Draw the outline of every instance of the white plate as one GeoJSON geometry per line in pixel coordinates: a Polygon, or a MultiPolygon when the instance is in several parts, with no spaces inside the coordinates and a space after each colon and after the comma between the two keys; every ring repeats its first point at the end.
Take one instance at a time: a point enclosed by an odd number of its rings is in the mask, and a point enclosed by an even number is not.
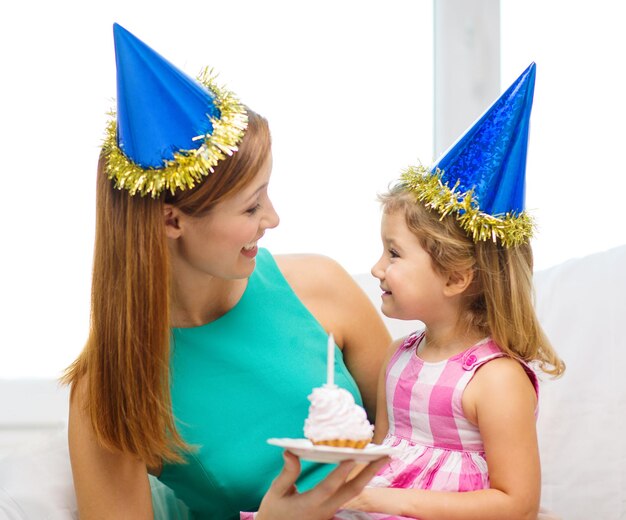
{"type": "Polygon", "coordinates": [[[360,449],[337,447],[314,445],[307,439],[277,438],[271,438],[266,441],[272,445],[284,448],[303,459],[316,462],[329,463],[336,463],[346,460],[353,460],[359,462],[368,462],[376,460],[382,457],[393,453],[395,449],[384,446],[374,444],[370,444],[364,448],[360,449]]]}

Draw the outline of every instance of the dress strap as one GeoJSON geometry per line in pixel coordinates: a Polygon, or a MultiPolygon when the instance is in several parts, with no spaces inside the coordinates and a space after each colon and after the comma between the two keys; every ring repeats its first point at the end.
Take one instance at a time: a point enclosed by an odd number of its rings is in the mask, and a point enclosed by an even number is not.
{"type": "Polygon", "coordinates": [[[417,347],[425,334],[425,330],[419,330],[414,332],[407,336],[400,346],[398,350],[408,350],[413,348],[417,348],[417,347]]]}
{"type": "MultiPolygon", "coordinates": [[[[474,372],[483,365],[491,360],[503,357],[509,357],[491,338],[476,345],[465,351],[461,359],[461,363],[464,370],[474,372]]],[[[537,397],[539,392],[539,384],[537,376],[533,369],[523,360],[515,359],[521,364],[534,387],[537,397]]]]}
{"type": "Polygon", "coordinates": [[[465,351],[460,359],[463,369],[467,371],[476,371],[479,367],[492,360],[506,355],[493,340],[488,339],[482,341],[465,351]]]}
{"type": "Polygon", "coordinates": [[[388,366],[388,368],[403,354],[412,349],[416,349],[424,335],[426,331],[422,330],[418,330],[408,335],[402,342],[391,357],[388,366]]]}

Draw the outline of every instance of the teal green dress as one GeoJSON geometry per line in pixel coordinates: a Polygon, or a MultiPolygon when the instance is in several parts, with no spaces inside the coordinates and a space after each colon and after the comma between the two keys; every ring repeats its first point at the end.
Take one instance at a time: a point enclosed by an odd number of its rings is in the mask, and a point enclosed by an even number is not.
{"type": "MultiPolygon", "coordinates": [[[[282,450],[265,442],[270,437],[302,438],[304,421],[308,412],[308,396],[314,387],[321,386],[326,380],[327,333],[297,297],[282,275],[270,253],[260,248],[255,269],[240,302],[226,314],[213,322],[199,327],[173,329],[171,369],[172,400],[177,426],[186,442],[197,447],[197,451],[186,455],[186,464],[165,464],[159,478],[189,507],[191,518],[214,519],[239,519],[239,511],[256,511],[264,494],[282,466],[282,450]]],[[[302,461],[303,472],[297,484],[299,491],[307,490],[321,480],[333,467],[302,461]]],[[[335,382],[353,393],[357,402],[362,403],[357,386],[345,366],[340,349],[335,350],[335,382]]]]}

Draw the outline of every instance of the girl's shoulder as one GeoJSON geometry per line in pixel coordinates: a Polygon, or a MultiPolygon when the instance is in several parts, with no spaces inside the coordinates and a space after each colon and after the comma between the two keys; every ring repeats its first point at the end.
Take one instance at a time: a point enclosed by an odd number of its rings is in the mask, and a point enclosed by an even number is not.
{"type": "Polygon", "coordinates": [[[530,382],[536,394],[538,393],[538,379],[536,374],[532,367],[522,360],[512,357],[502,350],[490,337],[464,352],[461,361],[465,370],[475,370],[482,374],[481,379],[487,380],[486,384],[490,382],[494,385],[502,384],[502,380],[509,378],[517,379],[518,377],[525,383],[530,382]]]}
{"type": "Polygon", "coordinates": [[[476,403],[482,402],[489,403],[497,396],[512,399],[514,395],[516,401],[527,400],[531,401],[533,409],[537,410],[538,392],[537,378],[528,366],[507,355],[501,355],[492,358],[479,366],[471,380],[468,384],[463,396],[464,404],[468,401],[476,403]]]}
{"type": "Polygon", "coordinates": [[[515,416],[520,412],[525,410],[536,418],[538,410],[538,395],[534,380],[530,378],[523,365],[513,358],[506,356],[500,356],[482,365],[475,373],[463,392],[462,405],[465,416],[472,424],[479,425],[487,416],[497,420],[506,414],[510,417],[515,416]]]}
{"type": "Polygon", "coordinates": [[[487,337],[449,359],[456,361],[461,364],[464,370],[469,371],[477,370],[485,364],[491,361],[508,355],[489,337],[487,337]]]}
{"type": "Polygon", "coordinates": [[[475,378],[497,386],[505,384],[508,379],[516,380],[519,378],[525,382],[529,379],[523,365],[517,360],[505,354],[489,356],[487,359],[483,359],[478,368],[475,378]]]}
{"type": "Polygon", "coordinates": [[[470,421],[476,421],[477,407],[478,403],[490,403],[494,396],[515,396],[522,401],[526,399],[533,403],[533,408],[537,413],[538,394],[539,390],[538,379],[532,368],[522,361],[514,358],[504,352],[491,338],[487,338],[463,353],[459,360],[464,370],[472,372],[471,378],[466,387],[463,394],[463,407],[467,416],[470,421]]]}

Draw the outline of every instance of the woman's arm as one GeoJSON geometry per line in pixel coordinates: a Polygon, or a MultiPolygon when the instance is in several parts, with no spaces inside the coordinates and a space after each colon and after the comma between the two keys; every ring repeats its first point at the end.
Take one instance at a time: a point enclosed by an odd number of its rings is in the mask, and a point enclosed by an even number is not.
{"type": "Polygon", "coordinates": [[[146,465],[134,456],[105,449],[97,441],[84,405],[86,397],[84,385],[79,382],[77,387],[72,390],[70,402],[69,421],[69,445],[71,464],[80,520],[104,519],[152,520],[153,516],[150,489],[146,465]]]}
{"type": "MultiPolygon", "coordinates": [[[[377,403],[375,426],[374,435],[372,441],[375,444],[381,444],[388,432],[388,416],[386,400],[386,371],[390,358],[405,338],[393,341],[389,349],[388,353],[380,370],[378,382],[377,403]]],[[[359,475],[367,465],[360,463],[351,471],[348,480],[352,479],[359,475]]]]}
{"type": "Polygon", "coordinates": [[[387,434],[389,429],[386,390],[386,375],[387,367],[391,358],[406,338],[404,337],[395,340],[390,344],[384,361],[380,370],[378,381],[377,400],[377,409],[373,442],[377,444],[381,443],[387,434]]]}
{"type": "Polygon", "coordinates": [[[468,419],[477,423],[481,433],[489,466],[490,489],[468,492],[442,492],[408,489],[367,488],[355,499],[344,507],[368,511],[407,516],[428,520],[536,520],[538,511],[540,490],[540,468],[535,423],[536,394],[528,377],[518,362],[507,358],[492,360],[481,368],[467,387],[463,400],[463,406],[468,419]]]}
{"type": "Polygon", "coordinates": [[[332,332],[338,345],[342,350],[346,365],[359,386],[369,418],[374,420],[376,409],[376,393],[378,374],[391,338],[380,316],[367,296],[350,275],[336,262],[327,257],[316,255],[280,255],[275,258],[279,267],[286,279],[303,303],[327,331],[332,332]]]}

